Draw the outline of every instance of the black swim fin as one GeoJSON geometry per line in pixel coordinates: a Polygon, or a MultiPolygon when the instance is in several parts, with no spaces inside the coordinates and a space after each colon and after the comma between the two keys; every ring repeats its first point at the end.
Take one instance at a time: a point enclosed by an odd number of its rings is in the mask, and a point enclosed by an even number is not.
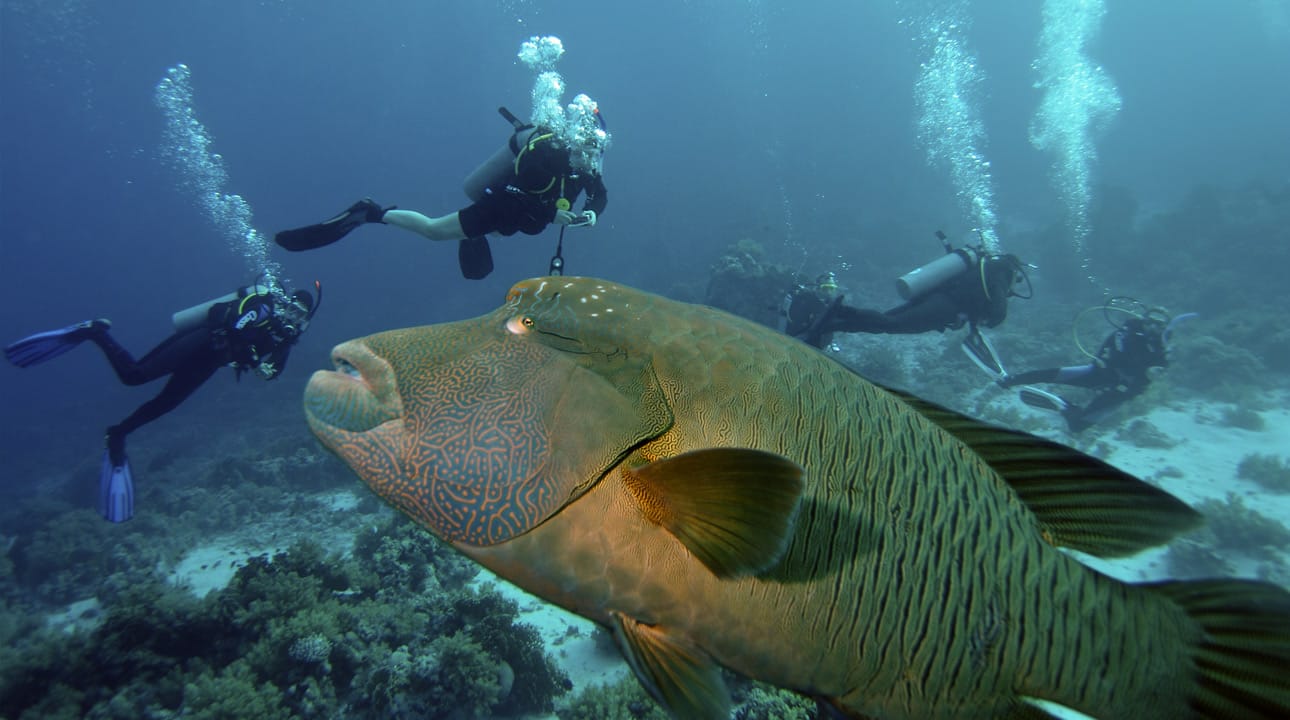
{"type": "Polygon", "coordinates": [[[79,323],[56,330],[37,333],[14,342],[4,348],[4,356],[14,365],[23,368],[42,363],[67,352],[74,348],[97,332],[105,332],[111,325],[110,321],[103,318],[79,323]]]}
{"type": "Polygon", "coordinates": [[[281,247],[289,251],[305,251],[325,246],[338,241],[360,225],[370,222],[378,222],[384,210],[369,197],[355,203],[342,213],[321,223],[278,232],[275,236],[275,242],[281,247]]]}
{"type": "Polygon", "coordinates": [[[489,244],[486,236],[460,239],[458,251],[459,265],[463,276],[467,279],[482,279],[492,272],[494,266],[489,244]]]}
{"type": "Polygon", "coordinates": [[[134,492],[131,467],[128,458],[123,458],[121,465],[115,465],[112,460],[110,451],[105,449],[103,454],[99,490],[99,512],[107,520],[114,523],[126,522],[134,516],[134,492]]]}

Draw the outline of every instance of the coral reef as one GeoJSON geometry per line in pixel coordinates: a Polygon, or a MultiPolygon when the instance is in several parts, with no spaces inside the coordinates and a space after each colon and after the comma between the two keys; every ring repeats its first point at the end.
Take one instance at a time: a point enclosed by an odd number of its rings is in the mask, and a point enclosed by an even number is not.
{"type": "Polygon", "coordinates": [[[544,649],[536,629],[518,622],[517,606],[490,586],[472,587],[473,565],[399,515],[359,533],[353,554],[329,554],[314,542],[299,542],[280,554],[250,558],[225,588],[200,599],[153,576],[141,575],[116,593],[100,624],[91,631],[61,634],[19,622],[11,612],[0,613],[0,638],[13,648],[0,654],[0,717],[200,717],[205,718],[406,717],[486,718],[503,708],[514,713],[548,712],[570,683],[544,649]]]}
{"type": "Polygon", "coordinates": [[[739,315],[771,327],[777,327],[783,299],[787,293],[797,286],[798,279],[787,267],[766,261],[764,249],[757,243],[746,238],[734,244],[713,266],[703,303],[739,315]]]}
{"type": "Polygon", "coordinates": [[[1270,491],[1280,493],[1290,493],[1290,460],[1273,455],[1253,453],[1245,455],[1238,464],[1236,474],[1238,478],[1251,481],[1270,491]]]}
{"type": "Polygon", "coordinates": [[[1261,431],[1265,429],[1266,424],[1262,416],[1256,411],[1243,405],[1234,405],[1225,408],[1219,420],[1219,424],[1230,427],[1252,431],[1261,431]]]}
{"type": "Polygon", "coordinates": [[[559,720],[668,720],[669,716],[661,709],[634,678],[628,677],[614,683],[591,685],[562,702],[556,713],[559,720]]]}
{"type": "Polygon", "coordinates": [[[1258,559],[1279,559],[1277,553],[1290,545],[1290,530],[1279,522],[1247,507],[1239,495],[1228,492],[1225,501],[1209,500],[1199,503],[1196,507],[1205,517],[1207,521],[1205,532],[1212,534],[1214,547],[1221,551],[1241,554],[1258,559]]]}
{"type": "Polygon", "coordinates": [[[813,720],[816,716],[816,702],[795,693],[755,682],[743,695],[742,701],[732,717],[736,720],[813,720]]]}
{"type": "Polygon", "coordinates": [[[1144,419],[1139,418],[1131,421],[1116,432],[1115,438],[1141,448],[1159,448],[1164,449],[1171,448],[1177,445],[1178,441],[1170,437],[1153,424],[1144,419]]]}
{"type": "Polygon", "coordinates": [[[1168,574],[1172,577],[1181,578],[1202,578],[1228,576],[1232,575],[1232,567],[1215,552],[1210,545],[1183,537],[1170,545],[1164,559],[1168,574]]]}

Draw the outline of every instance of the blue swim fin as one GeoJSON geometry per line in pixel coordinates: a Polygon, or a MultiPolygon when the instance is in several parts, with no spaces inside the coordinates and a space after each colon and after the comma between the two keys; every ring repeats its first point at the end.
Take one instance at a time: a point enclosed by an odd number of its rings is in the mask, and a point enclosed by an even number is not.
{"type": "Polygon", "coordinates": [[[106,331],[112,324],[104,318],[79,323],[56,330],[37,333],[21,339],[4,348],[5,358],[18,367],[27,367],[45,362],[69,351],[90,337],[93,333],[106,331]]]}
{"type": "Polygon", "coordinates": [[[99,496],[99,512],[107,520],[114,523],[126,522],[134,516],[134,493],[131,468],[127,457],[123,459],[122,465],[113,465],[109,451],[105,450],[103,455],[100,479],[99,496]]]}

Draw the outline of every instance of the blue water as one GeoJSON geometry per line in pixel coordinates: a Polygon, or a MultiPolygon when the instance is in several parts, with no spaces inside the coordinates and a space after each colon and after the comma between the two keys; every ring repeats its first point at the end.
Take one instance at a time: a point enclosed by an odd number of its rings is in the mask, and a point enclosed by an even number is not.
{"type": "MultiPolygon", "coordinates": [[[[482,282],[461,279],[454,247],[385,227],[363,227],[335,246],[293,255],[263,242],[278,230],[322,221],[363,197],[437,216],[465,206],[462,179],[509,137],[497,106],[528,116],[535,73],[516,56],[532,36],[560,36],[566,103],[582,92],[596,99],[614,139],[603,165],[610,203],[595,229],[569,231],[563,243],[567,273],[603,277],[693,301],[702,301],[712,266],[734,242],[748,241],[807,277],[831,269],[856,303],[896,304],[892,278],[937,256],[936,229],[958,244],[977,238],[1036,263],[1033,302],[1014,301],[1008,324],[991,333],[1011,361],[1078,362],[1069,334],[1073,315],[1113,292],[1201,314],[1179,332],[1188,339],[1150,403],[1239,434],[1222,410],[1270,411],[1290,386],[1287,270],[1290,258],[1290,7],[1277,0],[1105,0],[1012,0],[670,0],[576,3],[530,0],[0,0],[0,343],[89,318],[110,317],[116,338],[140,355],[171,332],[171,313],[250,283],[265,266],[288,288],[324,286],[321,309],[281,377],[270,383],[223,370],[177,410],[130,436],[137,485],[149,492],[219,477],[222,456],[247,464],[264,448],[310,447],[300,406],[304,384],[338,342],[386,329],[461,319],[494,309],[515,281],[546,273],[559,233],[492,239],[496,271],[482,282]],[[156,101],[156,87],[186,66],[181,133],[156,101]],[[1085,11],[1089,26],[1051,26],[1085,11]],[[1074,39],[1063,55],[1045,49],[1074,39]]],[[[161,389],[122,387],[97,351],[87,346],[34,369],[0,368],[0,609],[37,607],[7,554],[77,527],[66,506],[92,508],[103,432],[161,389]]],[[[946,335],[944,357],[908,359],[936,400],[963,409],[988,394],[946,335]]],[[[1155,481],[1195,474],[1221,498],[1237,471],[1208,434],[1183,440],[1206,461],[1193,464],[1162,451],[1155,481]]],[[[114,537],[178,521],[151,499],[114,537]]],[[[1276,425],[1248,434],[1251,449],[1285,448],[1276,425]]],[[[880,361],[911,346],[865,337],[880,361]]],[[[318,464],[279,475],[307,491],[318,464]]],[[[1245,565],[1284,584],[1286,564],[1245,565]]],[[[1107,452],[1095,433],[1081,448],[1107,452]]],[[[1105,328],[1098,325],[1082,341],[1096,344],[1105,328]]],[[[113,542],[117,557],[142,550],[113,542]]]]}
{"type": "MultiPolygon", "coordinates": [[[[225,163],[229,191],[245,198],[262,233],[321,220],[363,196],[437,215],[465,205],[460,181],[508,135],[496,107],[527,111],[533,74],[515,59],[520,43],[533,35],[558,34],[568,51],[559,66],[572,94],[585,91],[599,102],[615,141],[604,163],[610,206],[595,230],[570,232],[564,245],[568,270],[668,292],[705,284],[708,267],[729,243],[746,237],[803,266],[847,263],[852,286],[891,283],[862,273],[866,258],[910,266],[928,259],[936,227],[959,239],[973,228],[950,170],[928,159],[914,88],[926,56],[916,23],[948,6],[965,7],[972,21],[961,38],[981,74],[974,100],[1003,249],[1009,227],[1063,226],[1068,205],[1051,179],[1054,156],[1030,143],[1030,128],[1042,97],[1035,68],[1042,18],[1038,3],[718,2],[585,3],[460,1],[285,2],[5,0],[0,24],[0,338],[7,340],[90,317],[110,317],[122,342],[142,352],[167,334],[171,312],[228,291],[255,276],[162,157],[165,118],[153,101],[154,87],[177,62],[189,66],[196,113],[225,163]]],[[[1290,26],[1277,3],[1145,0],[1111,4],[1087,50],[1114,82],[1123,107],[1093,139],[1093,195],[1112,185],[1136,198],[1140,212],[1171,208],[1198,185],[1285,184],[1289,178],[1290,26]]],[[[323,281],[326,296],[320,314],[277,383],[218,376],[164,423],[230,423],[263,413],[294,413],[309,370],[326,365],[329,347],[342,340],[386,328],[456,319],[490,310],[515,280],[545,273],[557,233],[494,240],[497,271],[482,283],[460,279],[453,248],[380,227],[361,229],[338,245],[306,254],[271,253],[292,286],[323,281]]],[[[12,468],[63,455],[69,467],[98,455],[102,430],[152,394],[148,389],[121,389],[97,354],[86,348],[35,370],[0,369],[0,448],[12,468]]],[[[4,491],[19,492],[38,478],[9,474],[4,491]]],[[[1075,271],[1075,252],[1052,252],[1075,271]]],[[[146,444],[150,426],[131,439],[146,444]]]]}

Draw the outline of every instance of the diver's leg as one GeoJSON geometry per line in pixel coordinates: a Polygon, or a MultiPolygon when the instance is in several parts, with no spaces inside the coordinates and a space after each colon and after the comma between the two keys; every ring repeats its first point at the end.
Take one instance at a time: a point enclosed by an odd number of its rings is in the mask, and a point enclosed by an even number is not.
{"type": "Polygon", "coordinates": [[[464,231],[457,211],[440,217],[432,218],[415,211],[393,209],[385,212],[382,219],[384,223],[419,234],[431,240],[437,241],[460,240],[468,237],[464,231]]]}
{"type": "Polygon", "coordinates": [[[885,313],[887,329],[881,332],[899,334],[914,334],[933,331],[940,331],[961,327],[965,320],[956,304],[944,295],[934,293],[891,309],[885,313]]]}
{"type": "Polygon", "coordinates": [[[133,431],[173,410],[215,373],[219,365],[212,362],[202,362],[182,367],[175,371],[157,396],[138,407],[134,412],[119,423],[107,429],[107,445],[113,464],[118,467],[125,461],[125,437],[133,431]]]}
{"type": "Polygon", "coordinates": [[[1068,417],[1068,424],[1073,432],[1077,432],[1101,421],[1130,400],[1142,393],[1145,387],[1123,389],[1119,387],[1113,387],[1095,396],[1074,418],[1068,417]]]}
{"type": "Polygon", "coordinates": [[[899,332],[893,328],[899,325],[882,312],[869,309],[852,307],[844,304],[840,304],[833,308],[829,315],[822,323],[821,331],[825,333],[840,332],[855,333],[859,332],[870,333],[882,333],[899,332]]]}
{"type": "Polygon", "coordinates": [[[1008,388],[1017,385],[1025,385],[1039,383],[1055,383],[1063,368],[1044,368],[1006,376],[997,381],[1001,387],[1008,388]]]}
{"type": "Polygon", "coordinates": [[[1096,387],[1100,384],[1097,371],[1098,367],[1092,364],[1040,369],[1003,377],[998,384],[1005,388],[1017,385],[1025,385],[1039,383],[1048,383],[1061,384],[1082,387],[1096,387]]]}
{"type": "Polygon", "coordinates": [[[192,359],[201,357],[210,351],[210,334],[204,327],[178,333],[167,338],[146,354],[141,360],[137,360],[106,331],[94,334],[90,339],[100,348],[123,384],[133,386],[147,383],[174,372],[192,359]]]}

